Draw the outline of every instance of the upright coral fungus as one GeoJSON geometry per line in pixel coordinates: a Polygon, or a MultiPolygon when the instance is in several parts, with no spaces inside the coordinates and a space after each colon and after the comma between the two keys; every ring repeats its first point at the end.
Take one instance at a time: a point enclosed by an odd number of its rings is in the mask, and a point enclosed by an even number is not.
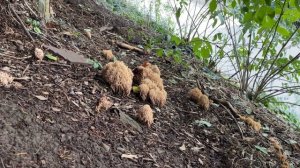
{"type": "Polygon", "coordinates": [[[191,100],[197,104],[205,110],[208,110],[210,106],[210,101],[208,97],[204,94],[202,94],[201,90],[197,88],[195,88],[191,89],[188,93],[188,96],[190,100],[191,100]]]}
{"type": "Polygon", "coordinates": [[[148,127],[150,127],[153,123],[154,119],[153,116],[153,112],[150,106],[149,105],[145,105],[141,107],[140,107],[138,111],[138,116],[139,120],[141,120],[143,122],[147,123],[148,127]]]}
{"type": "Polygon", "coordinates": [[[245,116],[239,115],[241,116],[239,116],[241,120],[242,120],[250,126],[255,130],[258,132],[259,132],[261,128],[261,124],[253,119],[253,118],[245,116]]]}
{"type": "Polygon", "coordinates": [[[131,91],[133,78],[133,74],[131,70],[121,61],[114,61],[116,62],[111,62],[107,64],[103,67],[102,74],[103,79],[110,84],[110,86],[114,92],[117,92],[127,96],[129,95],[131,91]]]}
{"type": "Polygon", "coordinates": [[[134,70],[134,81],[138,84],[139,84],[140,91],[140,95],[143,100],[149,99],[150,100],[152,104],[157,105],[161,107],[166,103],[167,96],[167,92],[164,89],[163,81],[160,76],[160,71],[158,67],[148,62],[146,62],[139,66],[134,70]]]}

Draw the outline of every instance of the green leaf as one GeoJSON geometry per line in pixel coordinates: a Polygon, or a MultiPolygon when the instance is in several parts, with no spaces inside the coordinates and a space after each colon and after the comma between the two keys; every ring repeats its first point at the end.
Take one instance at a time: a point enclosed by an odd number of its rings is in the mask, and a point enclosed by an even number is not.
{"type": "Polygon", "coordinates": [[[277,31],[278,33],[284,37],[289,37],[290,34],[288,30],[280,26],[278,26],[277,31]]]}
{"type": "Polygon", "coordinates": [[[218,20],[214,18],[214,21],[212,25],[213,29],[216,25],[218,20]]]}
{"type": "Polygon", "coordinates": [[[196,120],[195,119],[194,124],[199,126],[203,126],[203,125],[207,127],[211,127],[213,125],[207,121],[203,120],[196,120]]]}
{"type": "Polygon", "coordinates": [[[217,0],[211,0],[210,4],[209,5],[209,10],[210,12],[214,12],[216,10],[217,6],[217,0]]]}
{"type": "Polygon", "coordinates": [[[171,37],[171,41],[174,42],[177,46],[181,43],[181,39],[178,37],[174,35],[172,36],[171,37]]]}
{"type": "Polygon", "coordinates": [[[58,61],[58,57],[51,55],[53,54],[47,53],[45,56],[49,59],[54,61],[58,61]]]}
{"type": "Polygon", "coordinates": [[[179,8],[177,9],[175,14],[177,19],[180,17],[182,8],[179,8]]]}
{"type": "Polygon", "coordinates": [[[94,69],[97,69],[102,68],[102,64],[96,60],[89,59],[88,58],[87,63],[91,64],[94,69]]]}
{"type": "Polygon", "coordinates": [[[132,89],[134,93],[139,93],[140,92],[140,88],[137,86],[133,86],[132,89]]]}
{"type": "Polygon", "coordinates": [[[268,153],[267,148],[255,145],[256,150],[257,149],[261,152],[268,155],[268,153]]]}
{"type": "Polygon", "coordinates": [[[163,51],[164,53],[163,48],[162,50],[161,48],[157,50],[156,53],[157,56],[162,57],[163,55],[163,51]]]}
{"type": "Polygon", "coordinates": [[[255,16],[255,20],[257,23],[261,23],[262,22],[264,17],[265,17],[266,13],[267,7],[263,6],[261,7],[256,11],[255,16]]]}
{"type": "Polygon", "coordinates": [[[38,34],[42,34],[42,33],[39,27],[35,27],[33,28],[34,32],[36,32],[38,34]]]}
{"type": "Polygon", "coordinates": [[[237,4],[235,0],[233,0],[231,4],[231,7],[234,8],[236,7],[236,3],[237,4]]]}
{"type": "Polygon", "coordinates": [[[263,20],[262,23],[262,27],[265,28],[271,29],[275,23],[275,22],[272,18],[267,15],[266,15],[263,20]]]}
{"type": "Polygon", "coordinates": [[[298,0],[293,1],[295,2],[295,5],[298,10],[300,10],[300,1],[298,0]]]}
{"type": "Polygon", "coordinates": [[[210,56],[210,52],[209,48],[205,47],[203,47],[200,49],[201,55],[203,58],[209,58],[210,56]]]}

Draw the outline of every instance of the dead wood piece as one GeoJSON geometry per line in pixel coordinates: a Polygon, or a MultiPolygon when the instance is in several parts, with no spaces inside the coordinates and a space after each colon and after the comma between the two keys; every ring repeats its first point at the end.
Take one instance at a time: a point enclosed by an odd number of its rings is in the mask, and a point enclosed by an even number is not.
{"type": "Polygon", "coordinates": [[[119,47],[131,50],[138,52],[142,54],[145,54],[144,50],[137,47],[133,46],[130,45],[122,42],[117,41],[113,41],[113,40],[110,42],[115,43],[119,46],[119,47]]]}
{"type": "Polygon", "coordinates": [[[84,56],[74,52],[70,50],[56,48],[56,47],[45,45],[43,45],[43,47],[52,51],[53,53],[61,56],[65,59],[71,62],[71,63],[86,64],[90,64],[87,57],[86,59],[84,56]]]}

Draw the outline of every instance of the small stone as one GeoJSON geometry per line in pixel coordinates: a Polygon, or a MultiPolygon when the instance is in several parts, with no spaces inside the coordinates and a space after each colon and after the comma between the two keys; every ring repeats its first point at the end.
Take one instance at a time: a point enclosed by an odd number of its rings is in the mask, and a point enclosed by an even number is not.
{"type": "Polygon", "coordinates": [[[91,130],[95,130],[95,127],[93,126],[91,126],[91,130]]]}

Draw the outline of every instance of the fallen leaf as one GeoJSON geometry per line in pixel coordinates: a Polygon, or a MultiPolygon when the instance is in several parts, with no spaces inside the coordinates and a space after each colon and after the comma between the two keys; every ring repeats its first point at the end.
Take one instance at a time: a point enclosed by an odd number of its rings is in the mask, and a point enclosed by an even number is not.
{"type": "Polygon", "coordinates": [[[45,56],[50,60],[54,61],[58,61],[58,58],[57,57],[52,55],[53,54],[47,53],[45,56]]]}
{"type": "Polygon", "coordinates": [[[60,112],[61,110],[61,109],[54,107],[50,108],[55,112],[60,112]]]}
{"type": "Polygon", "coordinates": [[[263,153],[268,154],[267,148],[255,145],[255,148],[262,152],[263,153]]]}
{"type": "Polygon", "coordinates": [[[297,141],[290,139],[289,138],[289,143],[292,144],[297,144],[297,141]]]}
{"type": "Polygon", "coordinates": [[[122,153],[121,158],[134,159],[138,159],[139,158],[138,155],[128,154],[123,154],[122,153]]]}
{"type": "Polygon", "coordinates": [[[255,138],[247,137],[243,137],[243,140],[248,142],[252,142],[255,141],[255,138]]]}
{"type": "Polygon", "coordinates": [[[112,27],[105,26],[101,27],[99,31],[102,32],[108,30],[112,30],[114,28],[112,27]]]}
{"type": "Polygon", "coordinates": [[[91,33],[91,29],[84,29],[84,31],[86,35],[90,40],[92,36],[91,33]]]}
{"type": "Polygon", "coordinates": [[[203,120],[195,120],[194,123],[195,124],[199,126],[203,126],[204,125],[208,127],[211,127],[213,125],[207,121],[203,120]]]}
{"type": "Polygon", "coordinates": [[[178,148],[182,151],[185,151],[186,149],[185,144],[181,144],[183,145],[182,146],[178,148]]]}
{"type": "Polygon", "coordinates": [[[33,95],[40,100],[44,101],[47,100],[49,99],[43,96],[37,95],[33,95]]]}

